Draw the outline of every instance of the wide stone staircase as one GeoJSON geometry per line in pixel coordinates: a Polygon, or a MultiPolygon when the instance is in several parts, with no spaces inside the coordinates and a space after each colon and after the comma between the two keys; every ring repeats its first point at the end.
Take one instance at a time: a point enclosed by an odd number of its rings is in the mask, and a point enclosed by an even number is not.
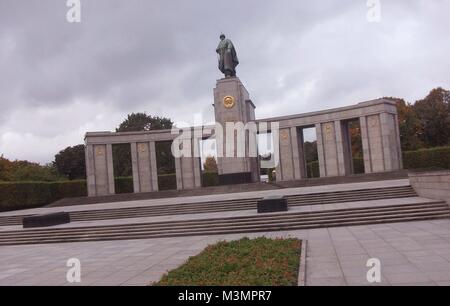
{"type": "MultiPolygon", "coordinates": [[[[258,215],[255,213],[243,216],[205,217],[209,213],[256,210],[257,198],[206,202],[111,209],[84,210],[69,212],[73,223],[68,227],[60,227],[25,230],[20,229],[0,231],[0,246],[9,245],[37,244],[130,239],[141,239],[206,235],[295,230],[332,227],[442,219],[450,217],[450,209],[445,202],[432,200],[419,202],[411,200],[410,203],[404,199],[418,197],[411,186],[390,187],[342,191],[287,195],[289,207],[293,208],[291,212],[258,215]],[[88,221],[154,217],[163,216],[179,215],[176,221],[167,220],[157,221],[123,222],[115,224],[92,225],[92,222],[84,224],[76,221],[88,221]],[[322,209],[330,204],[371,201],[381,200],[384,204],[334,209],[335,208],[322,209]],[[311,211],[297,212],[294,207],[311,206],[311,211]],[[390,199],[402,199],[401,204],[385,204],[390,199]],[[182,216],[188,214],[192,217],[183,220],[182,216]],[[321,209],[314,210],[315,205],[320,205],[321,209]]],[[[21,224],[24,215],[0,216],[0,226],[12,226],[21,224]]]]}
{"type": "MultiPolygon", "coordinates": [[[[241,199],[220,201],[200,202],[184,204],[162,205],[139,207],[132,207],[113,209],[85,210],[70,212],[70,217],[72,221],[84,221],[114,219],[149,217],[170,215],[191,214],[196,214],[226,211],[234,211],[256,209],[257,201],[261,198],[252,198],[248,199],[241,199]]],[[[341,203],[345,202],[375,200],[376,199],[388,199],[410,197],[416,197],[417,195],[411,186],[402,186],[398,187],[393,187],[344,191],[313,193],[298,195],[287,196],[288,202],[290,207],[311,205],[341,203]]],[[[24,217],[30,215],[0,216],[0,226],[19,225],[24,217]]]]}

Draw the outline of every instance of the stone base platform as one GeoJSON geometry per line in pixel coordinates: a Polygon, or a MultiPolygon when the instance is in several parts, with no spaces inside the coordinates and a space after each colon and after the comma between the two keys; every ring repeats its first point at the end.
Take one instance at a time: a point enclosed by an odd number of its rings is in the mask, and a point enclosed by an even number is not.
{"type": "Polygon", "coordinates": [[[331,177],[307,179],[295,181],[270,183],[255,183],[231,185],[220,186],[200,188],[192,190],[171,190],[145,193],[123,194],[110,195],[106,196],[88,197],[68,198],[57,201],[46,207],[58,207],[78,205],[109,203],[146,200],[169,198],[188,197],[212,195],[226,195],[232,193],[244,193],[271,190],[275,190],[285,188],[294,188],[311,186],[315,186],[369,182],[374,182],[388,180],[408,179],[408,171],[401,171],[366,174],[361,174],[342,177],[331,177]]]}

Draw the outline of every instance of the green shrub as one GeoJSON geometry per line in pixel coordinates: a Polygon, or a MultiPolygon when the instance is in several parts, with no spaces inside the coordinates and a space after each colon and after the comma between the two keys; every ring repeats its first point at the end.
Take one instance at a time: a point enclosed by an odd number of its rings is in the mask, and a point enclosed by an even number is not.
{"type": "Polygon", "coordinates": [[[203,172],[202,177],[202,185],[203,187],[218,186],[219,184],[219,177],[217,172],[203,172]]]}
{"type": "MultiPolygon", "coordinates": [[[[133,179],[132,177],[115,177],[115,190],[116,194],[132,193],[134,192],[133,179]]],[[[167,190],[173,190],[177,189],[176,182],[176,174],[162,174],[158,176],[158,186],[160,191],[167,190]]]]}
{"type": "Polygon", "coordinates": [[[268,168],[267,174],[268,172],[268,176],[269,182],[273,182],[276,181],[276,173],[275,168],[270,168],[269,170],[268,168]]]}
{"type": "Polygon", "coordinates": [[[159,286],[280,286],[297,286],[298,281],[301,241],[297,239],[270,239],[261,237],[254,239],[245,238],[235,241],[227,242],[223,241],[209,246],[199,254],[190,258],[181,266],[163,275],[160,281],[152,285],[159,286]]]}
{"type": "Polygon", "coordinates": [[[115,193],[118,194],[128,193],[132,193],[134,192],[133,179],[132,177],[116,177],[115,180],[115,193]]]}
{"type": "MultiPolygon", "coordinates": [[[[319,163],[318,161],[314,161],[307,164],[307,172],[308,178],[316,178],[320,177],[319,163]]],[[[361,158],[354,158],[353,160],[354,174],[360,174],[365,173],[364,168],[364,160],[361,158]]]]}
{"type": "Polygon", "coordinates": [[[364,163],[364,159],[362,158],[354,158],[353,161],[354,174],[364,174],[365,172],[364,163]]]}
{"type": "Polygon", "coordinates": [[[172,174],[164,174],[158,175],[158,183],[159,189],[160,191],[169,190],[173,190],[177,189],[177,187],[176,174],[174,173],[172,174]]]}
{"type": "Polygon", "coordinates": [[[43,206],[66,197],[74,197],[85,196],[87,195],[85,179],[78,181],[41,182],[0,182],[0,211],[31,208],[43,206]]]}
{"type": "Polygon", "coordinates": [[[51,194],[51,202],[47,204],[49,204],[54,201],[64,198],[78,197],[82,197],[87,196],[87,187],[86,180],[74,180],[72,181],[67,181],[53,182],[49,183],[50,190],[51,194]]]}
{"type": "Polygon", "coordinates": [[[314,161],[307,164],[307,174],[308,178],[315,178],[320,177],[319,164],[319,162],[318,161],[314,161]]]}
{"type": "Polygon", "coordinates": [[[445,147],[439,147],[428,149],[423,149],[415,151],[407,151],[403,152],[403,159],[404,169],[424,169],[429,168],[446,169],[450,169],[450,147],[449,146],[445,147]]]}

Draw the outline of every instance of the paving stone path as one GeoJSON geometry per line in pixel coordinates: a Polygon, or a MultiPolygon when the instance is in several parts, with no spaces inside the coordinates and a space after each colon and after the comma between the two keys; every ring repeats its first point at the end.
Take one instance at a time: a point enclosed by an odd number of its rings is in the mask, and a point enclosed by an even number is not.
{"type": "Polygon", "coordinates": [[[273,232],[262,234],[246,234],[205,237],[192,237],[143,240],[113,241],[2,247],[0,251],[0,285],[75,285],[66,282],[66,274],[68,270],[66,263],[69,258],[78,258],[81,262],[81,285],[146,285],[153,281],[157,281],[166,271],[177,267],[191,256],[196,255],[208,245],[221,240],[231,240],[243,237],[295,237],[308,240],[306,285],[370,285],[366,279],[367,268],[366,263],[369,258],[375,257],[381,260],[382,281],[380,285],[450,285],[450,220],[439,220],[391,224],[321,229],[286,232],[273,232]]]}

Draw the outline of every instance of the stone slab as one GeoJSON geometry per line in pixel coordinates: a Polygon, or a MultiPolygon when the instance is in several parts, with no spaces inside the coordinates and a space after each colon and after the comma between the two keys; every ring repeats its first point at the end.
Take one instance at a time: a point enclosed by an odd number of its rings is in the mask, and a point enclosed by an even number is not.
{"type": "Polygon", "coordinates": [[[70,217],[69,213],[63,212],[55,212],[57,213],[52,213],[41,215],[36,215],[23,218],[23,228],[29,228],[46,227],[64,224],[70,223],[70,217]]]}

